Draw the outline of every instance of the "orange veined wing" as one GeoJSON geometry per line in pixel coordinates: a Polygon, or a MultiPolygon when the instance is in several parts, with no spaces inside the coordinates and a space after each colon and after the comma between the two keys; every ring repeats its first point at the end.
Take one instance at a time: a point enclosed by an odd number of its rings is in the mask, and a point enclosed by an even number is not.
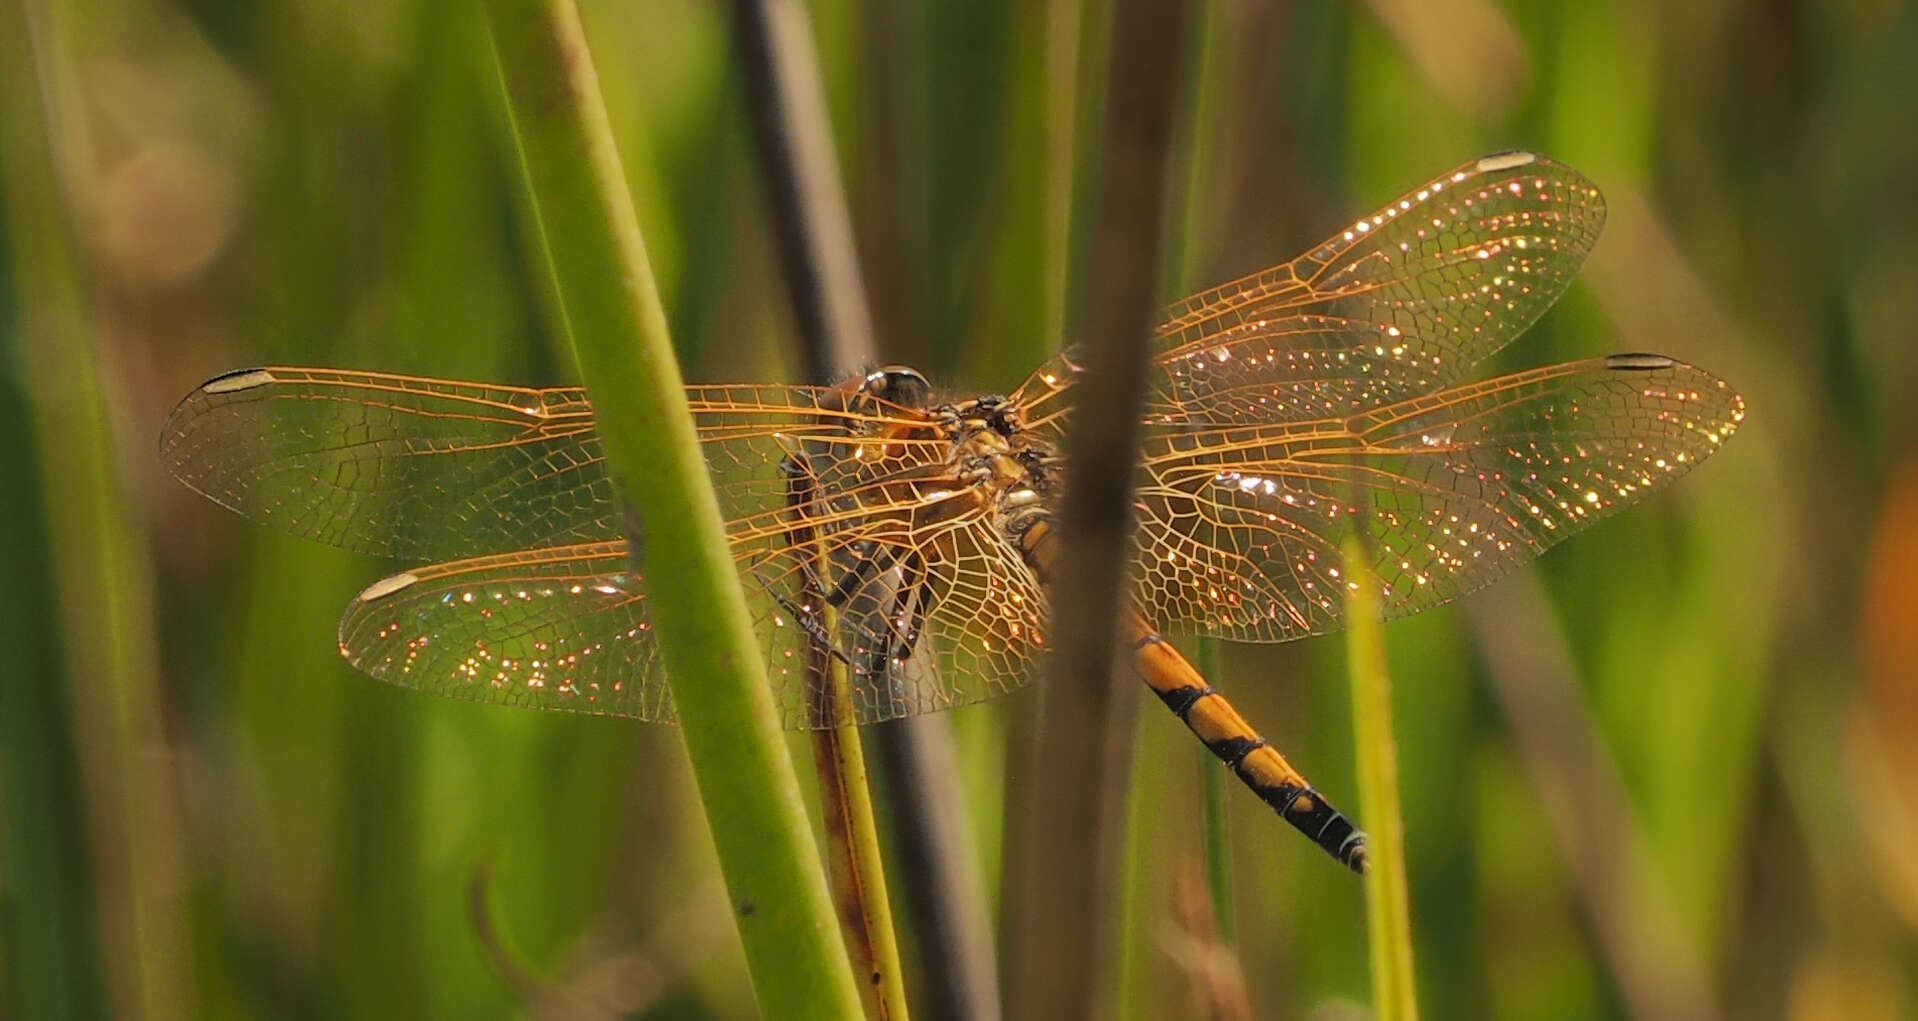
{"type": "MultiPolygon", "coordinates": [[[[824,569],[808,550],[772,546],[746,536],[753,526],[736,526],[733,550],[745,581],[753,624],[786,725],[798,729],[841,722],[843,717],[811,704],[805,679],[809,650],[826,646],[842,658],[852,687],[851,723],[870,723],[954,707],[996,696],[1024,684],[1044,641],[1044,596],[1014,550],[1001,549],[996,526],[976,515],[916,529],[899,522],[859,529],[828,544],[834,566],[824,569]],[[821,613],[820,590],[834,587],[825,578],[857,579],[830,614],[821,613]]],[[[378,581],[353,600],[340,623],[340,652],[375,679],[465,700],[668,721],[675,717],[648,614],[645,580],[635,573],[623,542],[602,542],[496,555],[419,568],[378,581]]]]}
{"type": "MultiPolygon", "coordinates": [[[[1237,422],[1311,419],[1360,411],[1460,382],[1474,365],[1521,334],[1563,294],[1604,227],[1605,204],[1597,188],[1576,171],[1533,153],[1503,153],[1467,163],[1411,191],[1287,263],[1195,295],[1171,306],[1158,329],[1147,407],[1148,420],[1225,426],[1237,422]]],[[[1058,430],[1062,413],[1057,399],[1074,372],[1068,356],[1037,372],[1019,392],[1033,424],[1058,430]]]]}
{"type": "MultiPolygon", "coordinates": [[[[599,438],[583,388],[535,388],[328,369],[276,367],[232,372],[208,381],[183,399],[164,426],[160,454],[171,473],[200,493],[250,519],[344,549],[417,562],[622,538],[621,511],[603,467],[599,438]]],[[[842,452],[849,465],[868,463],[857,451],[875,446],[869,434],[924,425],[924,415],[871,400],[850,409],[843,388],[768,385],[688,386],[687,393],[727,516],[738,517],[784,505],[787,493],[777,466],[803,444],[842,452]]],[[[899,457],[943,457],[943,444],[907,444],[899,457]]]]}
{"type": "Polygon", "coordinates": [[[1340,544],[1355,529],[1371,543],[1388,617],[1416,613],[1482,586],[1606,515],[1662,488],[1717,449],[1744,419],[1744,400],[1722,380],[1692,366],[1656,355],[1620,355],[1541,368],[1426,394],[1344,416],[1215,427],[1164,423],[1148,426],[1137,503],[1138,582],[1147,607],[1168,627],[1247,641],[1282,641],[1339,629],[1344,608],[1340,544]]]}
{"type": "MultiPolygon", "coordinates": [[[[270,368],[218,376],[188,396],[166,425],[161,454],[176,477],[249,518],[348,549],[419,560],[462,558],[395,574],[368,587],[349,606],[339,629],[342,655],[377,679],[468,700],[664,720],[673,715],[647,613],[646,585],[627,557],[620,513],[583,390],[526,388],[322,369],[270,368]]],[[[853,722],[874,722],[986,699],[1023,683],[1044,637],[1044,602],[1036,580],[963,485],[938,485],[948,442],[924,438],[924,414],[838,388],[764,385],[687,388],[762,648],[789,726],[838,722],[808,704],[803,677],[808,650],[822,647],[844,662],[853,683],[853,722]]]]}

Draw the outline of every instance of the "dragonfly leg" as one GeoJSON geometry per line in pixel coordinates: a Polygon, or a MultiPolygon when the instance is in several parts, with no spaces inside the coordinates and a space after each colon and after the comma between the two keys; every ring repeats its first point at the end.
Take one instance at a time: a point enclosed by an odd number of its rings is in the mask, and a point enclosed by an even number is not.
{"type": "Polygon", "coordinates": [[[851,661],[833,643],[816,615],[801,608],[761,578],[762,589],[794,618],[795,622],[808,636],[811,641],[850,668],[855,668],[851,661]]]}
{"type": "MultiPolygon", "coordinates": [[[[910,657],[922,634],[924,620],[930,612],[937,594],[926,571],[923,554],[915,550],[902,558],[896,548],[888,547],[881,555],[863,557],[855,570],[848,572],[825,598],[830,605],[843,609],[860,587],[879,573],[898,565],[902,573],[902,582],[897,588],[892,611],[884,616],[887,622],[884,653],[887,657],[902,660],[910,657]],[[898,619],[905,616],[912,623],[902,631],[898,619]]],[[[880,636],[878,630],[868,628],[864,637],[876,639],[880,636]]]]}
{"type": "Polygon", "coordinates": [[[915,552],[900,563],[900,588],[892,604],[892,612],[886,615],[886,629],[892,633],[892,645],[886,654],[902,659],[913,654],[913,647],[919,644],[919,629],[931,599],[927,590],[923,561],[915,552]]]}
{"type": "Polygon", "coordinates": [[[896,641],[893,655],[899,659],[909,658],[922,636],[924,621],[931,611],[937,596],[925,567],[923,556],[916,551],[906,560],[902,570],[906,578],[895,606],[896,611],[910,623],[902,632],[896,618],[888,617],[889,627],[896,641]]]}
{"type": "Polygon", "coordinates": [[[861,624],[861,636],[874,651],[868,665],[868,674],[883,676],[887,673],[887,660],[903,661],[911,657],[922,635],[923,623],[936,597],[921,554],[915,551],[901,558],[894,554],[901,573],[901,583],[896,587],[888,611],[880,615],[885,622],[883,629],[861,624]]]}
{"type": "Polygon", "coordinates": [[[824,597],[827,603],[837,608],[843,608],[856,591],[867,583],[880,572],[890,567],[898,555],[894,547],[886,545],[879,555],[861,554],[854,569],[847,571],[824,597]]]}
{"type": "MultiPolygon", "coordinates": [[[[870,543],[856,543],[857,564],[827,591],[819,570],[810,556],[799,561],[801,588],[809,603],[816,599],[824,605],[840,610],[856,591],[880,569],[880,560],[865,549],[870,543]]],[[[840,649],[815,612],[797,606],[755,571],[764,591],[792,616],[814,645],[836,658],[850,670],[857,672],[860,668],[840,649]]],[[[787,479],[789,505],[797,512],[818,499],[818,475],[808,460],[798,455],[790,455],[781,461],[780,470],[787,479]]],[[[788,536],[789,545],[802,549],[813,541],[815,530],[809,526],[795,527],[788,536]]]]}
{"type": "MultiPolygon", "coordinates": [[[[901,566],[902,583],[897,590],[891,613],[885,615],[889,646],[885,654],[886,660],[874,661],[874,676],[888,678],[896,685],[904,679],[894,676],[888,668],[889,663],[903,663],[915,654],[923,633],[923,626],[938,596],[923,555],[915,550],[904,559],[901,566]]],[[[895,699],[905,699],[906,693],[895,688],[888,693],[895,699]]]]}
{"type": "Polygon", "coordinates": [[[1333,806],[1216,691],[1181,654],[1141,621],[1133,620],[1134,666],[1149,687],[1254,793],[1329,854],[1355,872],[1366,871],[1366,836],[1341,812],[1333,806]]]}

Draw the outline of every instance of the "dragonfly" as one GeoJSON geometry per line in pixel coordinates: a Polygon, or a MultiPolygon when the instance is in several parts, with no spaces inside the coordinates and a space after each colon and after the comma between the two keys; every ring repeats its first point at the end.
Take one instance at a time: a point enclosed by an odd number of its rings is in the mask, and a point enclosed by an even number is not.
{"type": "MultiPolygon", "coordinates": [[[[1744,419],[1745,401],[1724,380],[1668,356],[1634,353],[1592,358],[1473,381],[1468,370],[1523,332],[1562,295],[1596,241],[1606,216],[1601,192],[1578,172],[1537,154],[1509,151],[1467,163],[1411,190],[1289,262],[1176,302],[1156,329],[1132,506],[1131,580],[1120,629],[1135,673],[1251,791],[1343,865],[1365,871],[1366,838],[1163,637],[1167,633],[1269,644],[1338,630],[1346,612],[1342,540],[1360,537],[1388,618],[1420,612],[1482,586],[1605,516],[1661,490],[1719,448],[1744,419]]],[[[585,389],[524,387],[333,369],[270,367],[220,374],[187,395],[164,426],[160,454],[177,479],[243,516],[325,544],[417,564],[366,586],[339,623],[339,653],[377,680],[472,701],[661,721],[675,718],[623,509],[585,389]]],[[[1054,523],[1077,361],[1065,351],[1008,394],[945,399],[914,369],[890,366],[832,385],[692,385],[685,388],[778,704],[793,729],[875,723],[991,699],[1023,686],[1047,653],[1048,589],[1061,543],[1054,523]],[[849,693],[826,704],[806,682],[808,662],[844,666],[849,693]]]]}

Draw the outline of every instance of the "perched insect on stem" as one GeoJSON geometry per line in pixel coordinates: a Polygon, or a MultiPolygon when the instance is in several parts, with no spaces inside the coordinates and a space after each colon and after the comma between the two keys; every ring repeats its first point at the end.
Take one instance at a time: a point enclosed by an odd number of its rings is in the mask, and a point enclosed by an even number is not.
{"type": "MultiPolygon", "coordinates": [[[[1596,188],[1573,170],[1529,153],[1505,153],[1467,164],[1411,192],[1287,263],[1174,304],[1157,334],[1136,490],[1134,588],[1122,622],[1134,667],[1150,688],[1261,798],[1343,864],[1364,871],[1365,838],[1161,636],[1160,628],[1251,642],[1278,642],[1338,629],[1345,604],[1339,544],[1356,532],[1373,555],[1387,615],[1415,614],[1489,582],[1594,521],[1657,490],[1712,453],[1741,423],[1745,404],[1721,379],[1665,356],[1626,353],[1467,382],[1468,369],[1528,328],[1564,291],[1601,231],[1605,206],[1596,188]]],[[[367,586],[340,623],[340,652],[373,678],[469,700],[660,720],[674,717],[648,615],[647,582],[630,568],[619,507],[584,390],[528,388],[324,369],[262,368],[220,375],[187,396],[166,425],[161,456],[180,480],[247,517],[347,549],[423,564],[367,586]]],[[[737,564],[788,722],[798,728],[882,721],[992,698],[1023,685],[1047,643],[1047,582],[1058,553],[1053,525],[1071,358],[1061,355],[1010,395],[945,400],[914,370],[892,366],[836,386],[704,385],[687,388],[737,564]],[[803,679],[811,652],[845,666],[851,707],[809,701],[803,679]]]]}

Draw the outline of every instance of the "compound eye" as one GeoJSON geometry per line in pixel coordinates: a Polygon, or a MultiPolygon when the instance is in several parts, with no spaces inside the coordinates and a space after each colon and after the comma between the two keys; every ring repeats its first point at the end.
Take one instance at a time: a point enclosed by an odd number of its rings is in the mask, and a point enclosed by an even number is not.
{"type": "Polygon", "coordinates": [[[912,368],[901,366],[887,366],[872,373],[867,377],[862,388],[870,395],[893,404],[909,408],[922,409],[930,403],[932,392],[931,386],[924,376],[912,368]]]}

